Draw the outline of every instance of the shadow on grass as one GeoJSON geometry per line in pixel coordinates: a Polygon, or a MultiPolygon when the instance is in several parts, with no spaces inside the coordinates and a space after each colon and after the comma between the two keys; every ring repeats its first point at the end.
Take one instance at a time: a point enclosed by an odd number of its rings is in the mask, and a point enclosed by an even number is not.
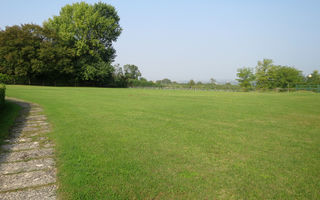
{"type": "Polygon", "coordinates": [[[0,108],[0,144],[1,146],[4,142],[4,139],[8,138],[10,130],[10,129],[14,124],[15,120],[19,115],[19,111],[21,110],[21,106],[17,105],[17,104],[10,100],[6,100],[4,107],[0,108]]]}

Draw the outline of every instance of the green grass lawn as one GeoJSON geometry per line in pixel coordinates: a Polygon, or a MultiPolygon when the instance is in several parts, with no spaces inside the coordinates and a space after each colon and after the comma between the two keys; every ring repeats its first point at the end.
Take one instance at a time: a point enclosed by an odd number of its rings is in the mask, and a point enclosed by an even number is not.
{"type": "Polygon", "coordinates": [[[54,128],[51,135],[56,143],[60,195],[65,199],[320,199],[320,94],[312,93],[243,93],[221,92],[162,90],[48,87],[7,86],[7,95],[41,104],[54,128]]]}
{"type": "Polygon", "coordinates": [[[14,123],[15,120],[18,115],[21,108],[17,105],[11,102],[6,101],[4,107],[0,108],[0,145],[4,143],[4,139],[8,137],[9,133],[9,130],[14,123]]]}

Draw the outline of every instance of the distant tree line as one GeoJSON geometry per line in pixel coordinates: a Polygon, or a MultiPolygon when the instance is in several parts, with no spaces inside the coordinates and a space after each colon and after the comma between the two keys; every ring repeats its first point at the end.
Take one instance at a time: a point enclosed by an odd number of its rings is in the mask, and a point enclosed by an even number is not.
{"type": "Polygon", "coordinates": [[[298,84],[320,84],[320,74],[316,70],[311,74],[306,77],[298,69],[288,66],[274,65],[272,60],[268,59],[259,62],[255,68],[246,67],[238,69],[237,73],[239,85],[234,85],[230,83],[219,84],[212,78],[208,83],[196,82],[192,79],[187,83],[177,83],[166,78],[155,82],[143,78],[141,73],[136,65],[128,64],[121,67],[119,64],[113,64],[116,54],[113,44],[117,39],[122,31],[119,23],[120,19],[114,7],[101,2],[93,4],[89,4],[82,2],[64,6],[61,10],[59,15],[49,19],[41,26],[34,24],[28,24],[9,26],[4,30],[0,30],[0,83],[26,84],[41,85],[64,85],[87,86],[126,87],[152,87],[185,88],[235,90],[241,88],[246,90],[257,89],[264,89],[285,88],[294,87],[298,84]]]}
{"type": "Polygon", "coordinates": [[[310,75],[304,76],[301,71],[293,67],[288,66],[274,65],[272,59],[265,59],[262,61],[258,61],[257,66],[254,68],[247,67],[239,68],[237,74],[239,85],[246,90],[255,89],[265,89],[286,88],[290,88],[294,87],[299,84],[320,85],[320,75],[318,71],[314,70],[310,75]]]}
{"type": "MultiPolygon", "coordinates": [[[[84,2],[64,6],[61,10],[59,16],[55,16],[47,21],[41,26],[33,24],[26,24],[7,27],[3,30],[0,30],[0,82],[19,84],[60,85],[84,85],[118,87],[127,87],[134,82],[139,82],[141,74],[136,65],[126,65],[122,67],[118,65],[112,65],[115,57],[115,50],[112,45],[117,39],[121,33],[122,29],[119,24],[120,19],[114,7],[101,2],[91,5],[84,2]]],[[[144,78],[141,82],[146,82],[144,78]]]]}
{"type": "Polygon", "coordinates": [[[152,86],[153,87],[169,89],[187,89],[206,90],[227,90],[236,91],[240,90],[240,86],[229,82],[221,83],[217,83],[216,79],[211,78],[209,82],[205,82],[197,81],[197,82],[192,79],[187,82],[181,83],[174,81],[171,80],[167,78],[163,78],[165,79],[155,81],[152,86]]]}

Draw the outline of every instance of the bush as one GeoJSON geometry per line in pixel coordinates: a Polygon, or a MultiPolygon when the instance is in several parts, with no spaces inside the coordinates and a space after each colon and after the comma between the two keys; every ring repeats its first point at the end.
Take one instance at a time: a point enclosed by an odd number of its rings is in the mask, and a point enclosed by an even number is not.
{"type": "Polygon", "coordinates": [[[147,81],[146,79],[142,78],[140,80],[136,79],[129,79],[128,82],[129,86],[134,87],[152,87],[157,86],[156,84],[151,81],[147,81]]]}
{"type": "Polygon", "coordinates": [[[5,102],[5,89],[6,91],[5,85],[1,84],[0,87],[0,107],[3,107],[5,102]]]}
{"type": "Polygon", "coordinates": [[[2,83],[6,84],[10,84],[13,83],[13,78],[10,76],[9,75],[0,73],[0,85],[2,83]]]}

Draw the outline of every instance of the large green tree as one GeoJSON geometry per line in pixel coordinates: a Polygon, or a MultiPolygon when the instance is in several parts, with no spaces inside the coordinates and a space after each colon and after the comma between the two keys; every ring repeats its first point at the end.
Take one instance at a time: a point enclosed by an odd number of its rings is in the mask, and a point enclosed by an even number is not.
{"type": "Polygon", "coordinates": [[[256,68],[256,74],[255,72],[256,80],[256,86],[257,88],[261,88],[265,89],[272,88],[272,86],[271,84],[273,80],[272,79],[269,75],[269,71],[272,67],[273,65],[273,61],[270,59],[263,59],[263,61],[258,61],[256,68]]]}
{"type": "Polygon", "coordinates": [[[38,66],[36,70],[37,74],[37,77],[41,80],[44,85],[45,81],[54,83],[56,86],[56,82],[60,80],[65,83],[66,82],[74,77],[75,70],[73,65],[74,53],[73,49],[72,49],[67,46],[63,45],[59,39],[58,35],[54,32],[45,28],[43,30],[43,37],[44,37],[39,50],[39,61],[38,66]]]}
{"type": "Polygon", "coordinates": [[[243,88],[248,89],[252,87],[252,83],[255,79],[255,74],[254,76],[253,69],[251,68],[244,67],[237,70],[238,71],[237,76],[240,77],[236,80],[238,81],[240,86],[243,88]]]}
{"type": "Polygon", "coordinates": [[[277,88],[283,88],[292,87],[296,85],[297,83],[301,83],[302,82],[304,78],[303,77],[302,72],[293,67],[277,65],[274,65],[272,60],[270,59],[265,59],[262,61],[258,61],[258,63],[256,67],[256,74],[255,72],[256,80],[256,84],[257,88],[268,89],[277,88]]]}
{"type": "Polygon", "coordinates": [[[128,64],[127,64],[123,66],[124,74],[128,79],[139,79],[141,77],[141,73],[136,65],[128,64]]]}
{"type": "Polygon", "coordinates": [[[44,27],[55,31],[66,46],[74,50],[75,57],[74,62],[76,75],[75,79],[84,80],[103,80],[101,76],[106,75],[112,78],[112,71],[113,71],[111,63],[115,57],[115,51],[112,45],[112,43],[116,41],[122,30],[119,24],[120,19],[114,7],[110,5],[101,2],[91,5],[84,2],[79,3],[75,3],[71,5],[67,5],[61,9],[59,16],[55,16],[44,23],[44,27]]]}
{"type": "Polygon", "coordinates": [[[112,86],[119,87],[127,87],[128,85],[128,80],[123,71],[123,68],[118,64],[116,64],[112,67],[114,67],[113,76],[113,80],[114,82],[112,86]]]}
{"type": "Polygon", "coordinates": [[[302,82],[304,78],[301,71],[298,70],[293,67],[283,66],[279,66],[281,65],[277,66],[272,66],[270,70],[269,71],[269,76],[272,81],[269,85],[271,85],[272,88],[282,88],[293,87],[297,84],[302,82]]]}
{"type": "Polygon", "coordinates": [[[189,87],[190,88],[194,87],[195,83],[196,84],[194,80],[192,79],[187,83],[189,87]]]}
{"type": "Polygon", "coordinates": [[[34,73],[39,65],[39,50],[43,39],[42,34],[42,29],[40,26],[33,24],[23,24],[25,25],[8,27],[4,30],[0,31],[0,72],[9,75],[14,79],[25,79],[29,85],[31,81],[34,76],[34,73]]]}
{"type": "Polygon", "coordinates": [[[49,84],[62,79],[67,80],[71,78],[74,71],[73,63],[74,51],[61,43],[55,32],[52,31],[33,24],[23,24],[25,25],[18,26],[6,27],[6,29],[0,32],[0,73],[8,75],[11,79],[16,80],[20,83],[26,83],[30,84],[33,82],[39,83],[40,82],[49,84]]]}
{"type": "Polygon", "coordinates": [[[307,76],[306,81],[308,84],[316,85],[320,85],[320,72],[319,74],[318,70],[314,70],[312,73],[307,76]]]}

